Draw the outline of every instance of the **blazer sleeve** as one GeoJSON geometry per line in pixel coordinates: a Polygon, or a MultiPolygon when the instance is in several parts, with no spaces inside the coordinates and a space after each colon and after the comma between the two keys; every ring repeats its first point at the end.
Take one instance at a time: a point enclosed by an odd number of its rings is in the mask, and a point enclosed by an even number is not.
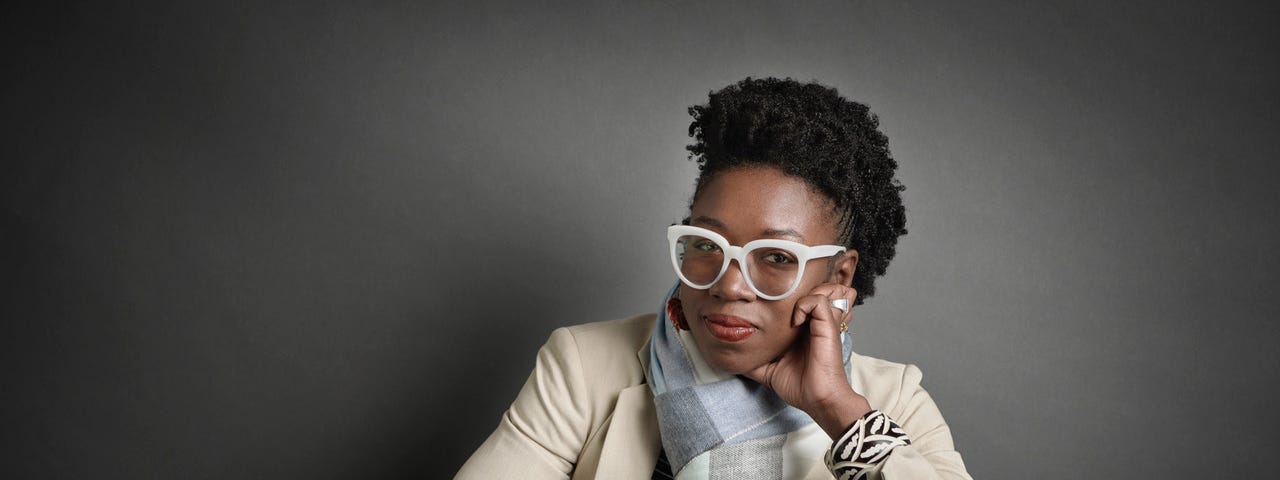
{"type": "Polygon", "coordinates": [[[535,368],[511,406],[502,416],[496,429],[465,463],[454,478],[460,479],[522,478],[527,479],[566,479],[571,474],[589,432],[591,415],[578,346],[572,333],[567,328],[559,328],[552,333],[548,341],[538,352],[535,368]]]}
{"type": "Polygon", "coordinates": [[[893,452],[882,462],[868,473],[868,480],[973,480],[967,472],[960,454],[955,448],[949,428],[931,397],[921,385],[922,373],[916,365],[906,365],[903,374],[902,388],[899,404],[889,414],[907,433],[912,443],[894,448],[893,452]]]}

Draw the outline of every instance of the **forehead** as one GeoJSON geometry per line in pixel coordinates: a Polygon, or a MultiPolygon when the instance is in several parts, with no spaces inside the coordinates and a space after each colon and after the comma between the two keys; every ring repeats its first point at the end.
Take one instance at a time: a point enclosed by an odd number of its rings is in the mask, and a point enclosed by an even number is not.
{"type": "Polygon", "coordinates": [[[691,207],[691,224],[711,228],[736,243],[767,237],[785,238],[811,244],[828,244],[836,242],[838,217],[834,214],[832,202],[811,187],[805,180],[786,174],[775,168],[751,166],[735,168],[718,173],[702,186],[691,207]],[[798,238],[781,232],[793,232],[798,238]]]}

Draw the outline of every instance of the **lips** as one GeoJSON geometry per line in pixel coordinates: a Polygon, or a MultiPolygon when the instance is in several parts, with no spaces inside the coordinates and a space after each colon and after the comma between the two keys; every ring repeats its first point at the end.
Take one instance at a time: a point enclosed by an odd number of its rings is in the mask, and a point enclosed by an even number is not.
{"type": "Polygon", "coordinates": [[[704,323],[712,335],[725,342],[741,342],[759,330],[753,324],[741,318],[725,315],[713,314],[704,317],[705,321],[704,323]]]}

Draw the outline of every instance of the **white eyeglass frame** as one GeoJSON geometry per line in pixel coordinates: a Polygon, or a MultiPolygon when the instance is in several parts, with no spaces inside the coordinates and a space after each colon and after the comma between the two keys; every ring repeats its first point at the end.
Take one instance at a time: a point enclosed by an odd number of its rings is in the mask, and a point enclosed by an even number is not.
{"type": "Polygon", "coordinates": [[[793,294],[801,282],[808,260],[830,257],[846,251],[845,247],[837,245],[824,245],[810,246],[792,241],[777,239],[756,239],[742,246],[733,246],[727,239],[715,232],[704,228],[687,225],[674,225],[669,227],[667,235],[670,249],[670,254],[673,267],[682,282],[689,287],[700,290],[708,289],[720,280],[733,260],[737,261],[746,283],[757,296],[766,300],[780,300],[793,294]],[[768,295],[760,291],[754,284],[748,271],[747,253],[760,248],[775,248],[787,251],[794,255],[799,266],[792,287],[780,295],[768,295]],[[721,248],[725,259],[719,272],[713,280],[705,284],[697,284],[685,277],[680,268],[677,252],[677,239],[687,235],[699,235],[711,240],[721,248]]]}

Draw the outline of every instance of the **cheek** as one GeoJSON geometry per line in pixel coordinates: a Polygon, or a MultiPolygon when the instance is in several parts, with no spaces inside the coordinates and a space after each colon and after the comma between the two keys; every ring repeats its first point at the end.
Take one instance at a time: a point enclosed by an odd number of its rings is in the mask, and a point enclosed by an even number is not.
{"type": "Polygon", "coordinates": [[[832,273],[831,265],[827,259],[819,259],[809,262],[806,266],[803,279],[795,294],[797,297],[805,295],[811,290],[829,281],[832,273]]]}
{"type": "Polygon", "coordinates": [[[679,299],[686,308],[691,304],[699,302],[700,298],[700,294],[704,291],[693,289],[681,283],[674,297],[674,298],[679,299]]]}
{"type": "Polygon", "coordinates": [[[672,300],[678,300],[683,314],[687,320],[694,316],[701,310],[701,306],[704,302],[704,291],[696,290],[688,287],[682,284],[672,300]]]}
{"type": "Polygon", "coordinates": [[[787,352],[794,344],[801,329],[791,327],[789,321],[789,316],[786,320],[777,322],[770,330],[764,333],[762,340],[764,340],[760,345],[759,362],[767,362],[775,360],[787,352]]]}
{"type": "Polygon", "coordinates": [[[768,302],[768,307],[770,319],[770,324],[774,330],[783,331],[791,331],[796,329],[791,328],[792,315],[795,307],[795,301],[800,295],[794,295],[790,297],[779,301],[772,302],[768,302]]]}
{"type": "Polygon", "coordinates": [[[771,337],[776,337],[773,341],[790,343],[795,338],[798,333],[799,329],[792,327],[792,318],[794,311],[796,301],[800,295],[793,295],[792,297],[776,302],[772,302],[769,306],[770,324],[771,326],[770,331],[771,337]]]}

